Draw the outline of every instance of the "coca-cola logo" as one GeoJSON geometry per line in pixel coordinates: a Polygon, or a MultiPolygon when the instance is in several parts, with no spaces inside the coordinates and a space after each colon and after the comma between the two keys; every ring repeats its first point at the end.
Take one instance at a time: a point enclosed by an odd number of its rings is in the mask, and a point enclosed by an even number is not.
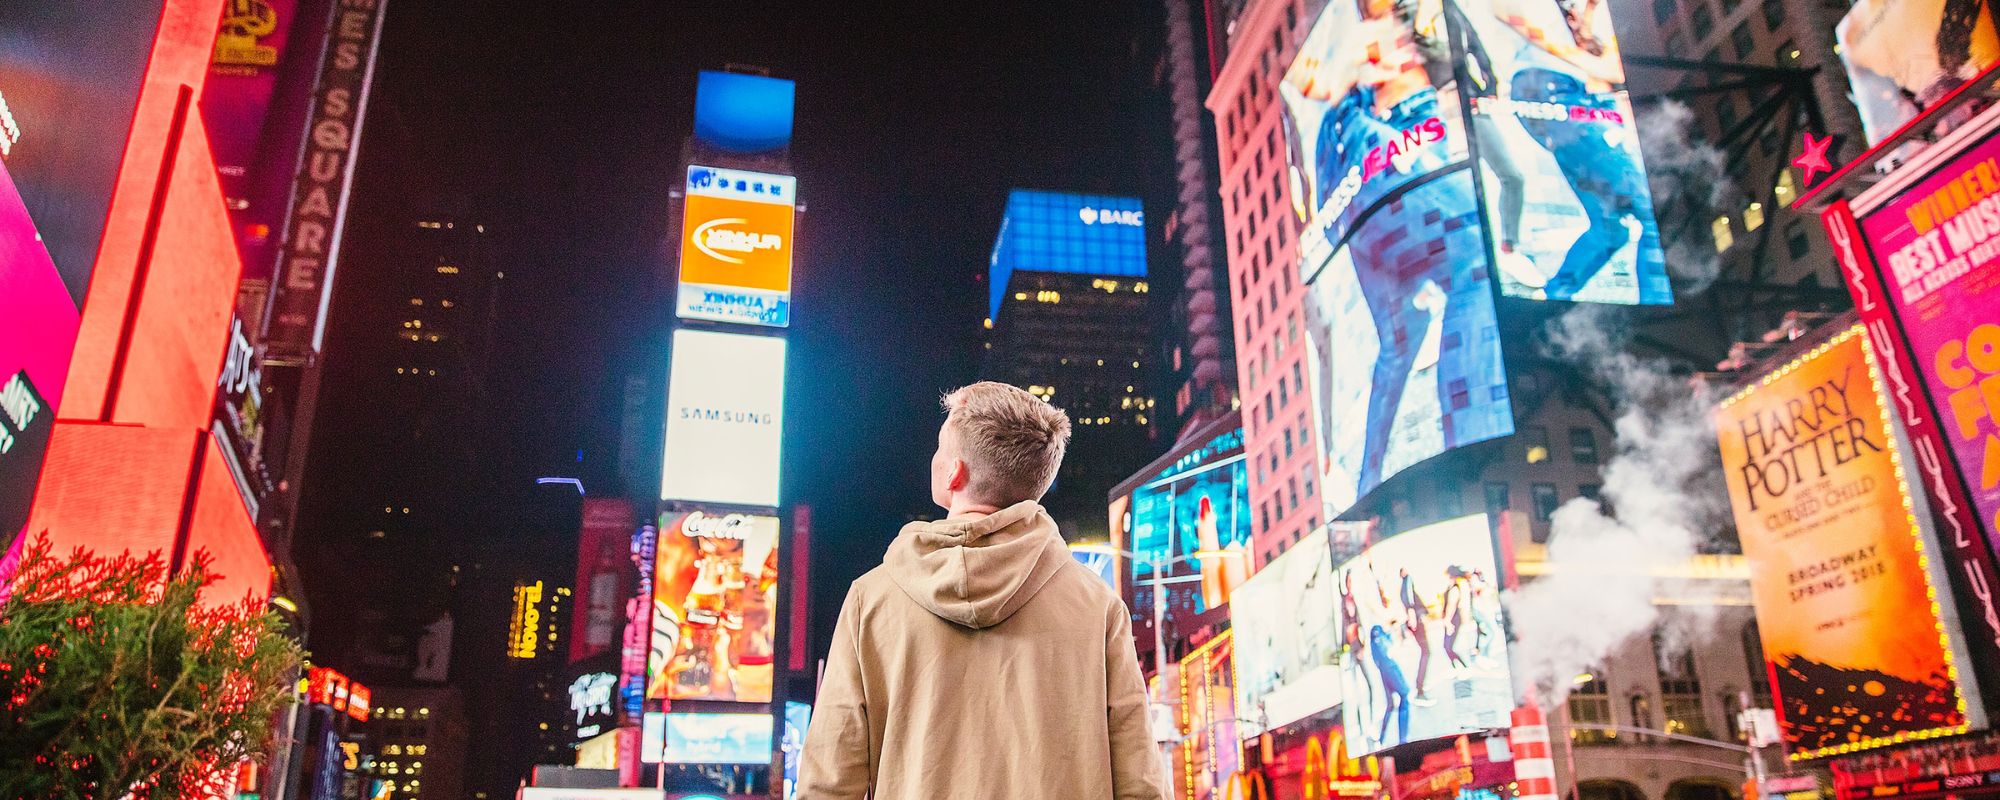
{"type": "Polygon", "coordinates": [[[682,527],[683,533],[690,537],[718,538],[740,540],[747,540],[752,534],[757,518],[746,514],[730,514],[718,517],[705,515],[701,511],[692,512],[683,520],[682,527]]]}

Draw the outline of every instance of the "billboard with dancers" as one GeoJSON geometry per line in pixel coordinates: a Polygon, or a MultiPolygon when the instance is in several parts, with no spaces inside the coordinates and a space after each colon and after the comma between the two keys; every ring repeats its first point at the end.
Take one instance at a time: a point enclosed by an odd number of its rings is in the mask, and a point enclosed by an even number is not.
{"type": "Polygon", "coordinates": [[[1499,586],[1498,562],[1486,516],[1477,514],[1420,527],[1385,539],[1334,569],[1339,602],[1340,664],[1343,724],[1352,754],[1360,756],[1409,742],[1506,727],[1514,704],[1499,586]]]}

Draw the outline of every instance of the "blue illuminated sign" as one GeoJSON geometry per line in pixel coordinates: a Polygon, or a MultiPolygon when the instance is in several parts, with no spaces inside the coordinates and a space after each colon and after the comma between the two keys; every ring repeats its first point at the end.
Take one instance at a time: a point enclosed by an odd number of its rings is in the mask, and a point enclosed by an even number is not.
{"type": "Polygon", "coordinates": [[[1145,227],[1142,205],[1139,198],[1076,194],[1016,189],[1010,192],[1006,211],[993,249],[989,269],[990,290],[989,317],[996,317],[1013,272],[1022,271],[1091,275],[1142,277],[1146,276],[1145,227]]]}
{"type": "Polygon", "coordinates": [[[727,153],[753,155],[783,150],[789,146],[793,128],[795,86],[792,81],[755,75],[710,71],[702,71],[698,78],[695,109],[694,132],[696,143],[727,153]]]}

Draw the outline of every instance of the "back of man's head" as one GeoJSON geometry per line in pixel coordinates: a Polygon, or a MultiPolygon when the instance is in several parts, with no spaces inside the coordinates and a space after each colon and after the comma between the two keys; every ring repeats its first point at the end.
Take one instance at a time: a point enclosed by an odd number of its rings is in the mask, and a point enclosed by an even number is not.
{"type": "Polygon", "coordinates": [[[963,491],[971,498],[1002,508],[1024,501],[1040,499],[1054,481],[1070,439],[1071,425],[1065,411],[1015,386],[984,380],[946,394],[941,402],[947,415],[944,425],[947,437],[966,467],[971,479],[963,491]]]}

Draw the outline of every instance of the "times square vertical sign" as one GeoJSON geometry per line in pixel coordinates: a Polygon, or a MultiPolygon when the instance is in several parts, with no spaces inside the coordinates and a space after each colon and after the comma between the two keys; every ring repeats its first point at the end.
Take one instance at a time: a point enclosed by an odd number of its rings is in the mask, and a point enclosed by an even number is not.
{"type": "Polygon", "coordinates": [[[1995,108],[1853,200],[1837,200],[1822,213],[1825,228],[1867,334],[1881,360],[1887,400],[1909,435],[1915,456],[1915,479],[1929,496],[1938,525],[1938,539],[1966,618],[1962,621],[1983,685],[2000,679],[2000,605],[1993,553],[2000,540],[2000,175],[2000,108],[1995,108]]]}
{"type": "Polygon", "coordinates": [[[319,79],[314,92],[308,136],[292,193],[265,332],[268,359],[297,362],[320,350],[342,232],[387,0],[339,0],[333,14],[319,79]]]}

